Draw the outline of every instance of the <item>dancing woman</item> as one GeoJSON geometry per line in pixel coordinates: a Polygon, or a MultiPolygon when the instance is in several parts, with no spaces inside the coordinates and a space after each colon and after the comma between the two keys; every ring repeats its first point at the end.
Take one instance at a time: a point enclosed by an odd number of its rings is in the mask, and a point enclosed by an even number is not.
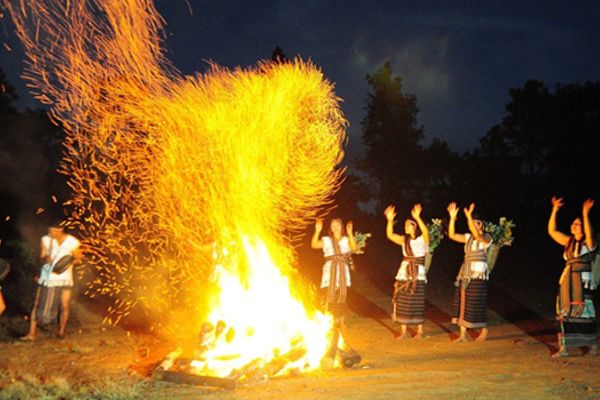
{"type": "Polygon", "coordinates": [[[411,211],[412,219],[406,218],[404,225],[404,235],[398,234],[393,232],[393,224],[396,214],[394,206],[388,206],[384,213],[387,220],[386,235],[388,239],[402,247],[403,258],[397,273],[394,287],[393,306],[392,320],[400,323],[401,333],[397,338],[401,339],[408,338],[407,325],[417,325],[417,331],[415,338],[423,338],[423,329],[425,305],[426,278],[425,257],[429,249],[429,235],[427,227],[421,217],[422,208],[420,204],[416,204],[411,211]]]}
{"type": "Polygon", "coordinates": [[[559,350],[552,356],[559,357],[568,356],[568,347],[578,346],[589,347],[591,354],[598,354],[597,330],[593,297],[593,291],[596,287],[592,274],[591,267],[597,244],[589,218],[589,213],[595,201],[589,199],[585,200],[582,209],[582,218],[576,217],[570,225],[570,236],[557,230],[556,225],[556,218],[558,211],[563,205],[563,199],[552,197],[552,209],[548,223],[548,233],[555,242],[564,247],[564,257],[566,264],[559,281],[560,287],[557,299],[557,317],[560,327],[558,338],[559,350]]]}
{"type": "Polygon", "coordinates": [[[489,270],[487,262],[487,251],[492,242],[491,236],[484,232],[483,220],[473,219],[474,203],[463,210],[468,222],[469,233],[460,234],[455,231],[455,225],[459,210],[454,202],[447,207],[449,214],[449,238],[464,245],[464,259],[455,282],[456,287],[453,304],[452,323],[460,326],[460,333],[455,342],[467,342],[467,329],[481,329],[476,341],[484,341],[488,336],[487,307],[487,283],[489,279],[489,270]]]}
{"type": "Polygon", "coordinates": [[[353,223],[349,220],[346,225],[345,236],[343,233],[343,221],[339,218],[335,218],[331,220],[329,234],[320,238],[323,227],[323,219],[317,219],[315,225],[315,230],[311,242],[311,247],[315,249],[322,249],[325,258],[325,262],[322,269],[321,288],[325,293],[327,309],[343,323],[343,317],[346,308],[347,290],[351,285],[351,278],[350,273],[352,262],[351,256],[352,252],[356,251],[357,247],[353,231],[353,223]]]}

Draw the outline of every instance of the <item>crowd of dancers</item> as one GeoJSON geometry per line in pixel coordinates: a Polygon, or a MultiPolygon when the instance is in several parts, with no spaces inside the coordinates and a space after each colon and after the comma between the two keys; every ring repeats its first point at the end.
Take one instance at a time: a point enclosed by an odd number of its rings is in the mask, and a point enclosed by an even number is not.
{"type": "MultiPolygon", "coordinates": [[[[590,198],[583,203],[582,216],[574,219],[570,227],[570,234],[561,233],[556,227],[556,214],[563,204],[563,199],[552,198],[552,209],[548,224],[548,233],[552,239],[564,248],[565,267],[560,278],[557,300],[556,317],[559,324],[558,341],[559,350],[552,356],[556,357],[567,356],[569,347],[587,347],[592,354],[598,354],[598,342],[593,292],[597,286],[592,268],[595,264],[598,252],[597,240],[590,222],[589,213],[595,203],[590,198]]],[[[460,209],[453,201],[447,208],[449,219],[447,235],[450,239],[463,245],[464,257],[456,277],[451,322],[459,327],[459,333],[454,342],[467,342],[469,329],[478,330],[476,341],[485,341],[488,335],[487,303],[488,287],[491,269],[488,263],[488,254],[493,243],[491,235],[485,232],[483,221],[474,217],[474,202],[463,209],[469,232],[459,233],[455,228],[460,209]]],[[[394,222],[397,215],[395,207],[391,205],[385,209],[384,214],[387,220],[386,235],[389,240],[401,247],[403,257],[395,278],[391,313],[392,319],[400,325],[399,340],[411,337],[407,330],[409,326],[416,328],[415,338],[422,338],[424,334],[425,307],[430,239],[428,229],[422,218],[422,206],[416,203],[411,211],[411,217],[404,220],[404,233],[394,233],[394,222]]],[[[321,286],[327,309],[343,322],[348,289],[351,285],[352,254],[356,249],[352,223],[348,222],[344,233],[342,220],[334,217],[331,221],[328,235],[322,236],[323,220],[317,220],[311,244],[314,249],[322,249],[325,259],[322,273],[321,286]]]]}

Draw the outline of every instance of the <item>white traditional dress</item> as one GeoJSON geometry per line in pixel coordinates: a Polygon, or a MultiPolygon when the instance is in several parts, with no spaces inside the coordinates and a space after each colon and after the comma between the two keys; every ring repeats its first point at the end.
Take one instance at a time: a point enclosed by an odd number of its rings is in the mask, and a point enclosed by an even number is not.
{"type": "Polygon", "coordinates": [[[487,285],[489,278],[489,270],[487,262],[487,252],[492,243],[491,240],[487,243],[476,240],[470,233],[466,233],[466,242],[464,248],[464,260],[455,283],[456,288],[453,302],[452,323],[468,328],[482,328],[487,327],[487,299],[488,289],[487,285]]]}
{"type": "Polygon", "coordinates": [[[344,315],[346,307],[347,289],[351,286],[350,267],[352,260],[349,239],[344,235],[339,241],[325,235],[322,239],[324,256],[326,261],[323,266],[323,270],[321,282],[321,288],[327,288],[327,308],[333,315],[340,316],[344,315]]]}

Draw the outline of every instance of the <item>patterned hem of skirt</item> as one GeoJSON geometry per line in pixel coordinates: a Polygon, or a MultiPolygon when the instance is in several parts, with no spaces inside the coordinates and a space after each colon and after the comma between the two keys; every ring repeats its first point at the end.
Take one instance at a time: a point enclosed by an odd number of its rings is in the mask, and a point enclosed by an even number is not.
{"type": "Polygon", "coordinates": [[[596,335],[576,334],[568,334],[567,332],[563,337],[566,346],[570,347],[585,346],[591,346],[598,345],[598,338],[596,335]]]}
{"type": "Polygon", "coordinates": [[[452,318],[452,319],[451,323],[456,325],[461,326],[468,328],[475,329],[480,328],[484,328],[488,326],[488,322],[476,322],[478,323],[469,322],[464,320],[460,320],[457,318],[452,318]]]}
{"type": "Polygon", "coordinates": [[[588,318],[568,317],[564,317],[558,316],[557,315],[556,320],[560,322],[563,321],[567,323],[572,323],[587,324],[591,323],[594,324],[596,320],[595,318],[588,318]]]}
{"type": "Polygon", "coordinates": [[[419,325],[424,323],[424,319],[404,319],[397,317],[396,316],[395,322],[406,325],[419,325]]]}

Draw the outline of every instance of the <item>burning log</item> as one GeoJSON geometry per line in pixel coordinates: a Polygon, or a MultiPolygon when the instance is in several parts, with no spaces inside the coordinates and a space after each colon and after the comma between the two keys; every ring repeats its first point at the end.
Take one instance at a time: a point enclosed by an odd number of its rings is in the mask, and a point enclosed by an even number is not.
{"type": "Polygon", "coordinates": [[[182,370],[176,371],[170,370],[176,366],[180,369],[190,369],[190,360],[179,359],[183,351],[181,348],[177,348],[176,350],[168,354],[166,358],[155,369],[152,374],[152,378],[156,380],[161,380],[174,383],[195,385],[200,386],[210,386],[219,387],[227,389],[231,389],[235,388],[236,384],[235,380],[227,378],[222,378],[210,376],[193,374],[182,370]]]}
{"type": "Polygon", "coordinates": [[[295,362],[299,360],[306,355],[306,348],[292,348],[289,352],[282,356],[277,357],[268,363],[263,369],[267,376],[274,376],[290,364],[295,362]]]}
{"type": "Polygon", "coordinates": [[[254,381],[264,379],[265,375],[263,371],[265,364],[265,360],[257,358],[244,365],[242,368],[233,370],[228,377],[228,378],[236,380],[240,380],[245,379],[245,380],[254,381]]]}
{"type": "Polygon", "coordinates": [[[161,380],[174,383],[183,384],[187,384],[199,386],[207,386],[220,387],[226,389],[234,389],[236,386],[236,381],[229,378],[222,378],[209,376],[197,375],[183,372],[167,371],[156,372],[155,379],[161,380]]]}

